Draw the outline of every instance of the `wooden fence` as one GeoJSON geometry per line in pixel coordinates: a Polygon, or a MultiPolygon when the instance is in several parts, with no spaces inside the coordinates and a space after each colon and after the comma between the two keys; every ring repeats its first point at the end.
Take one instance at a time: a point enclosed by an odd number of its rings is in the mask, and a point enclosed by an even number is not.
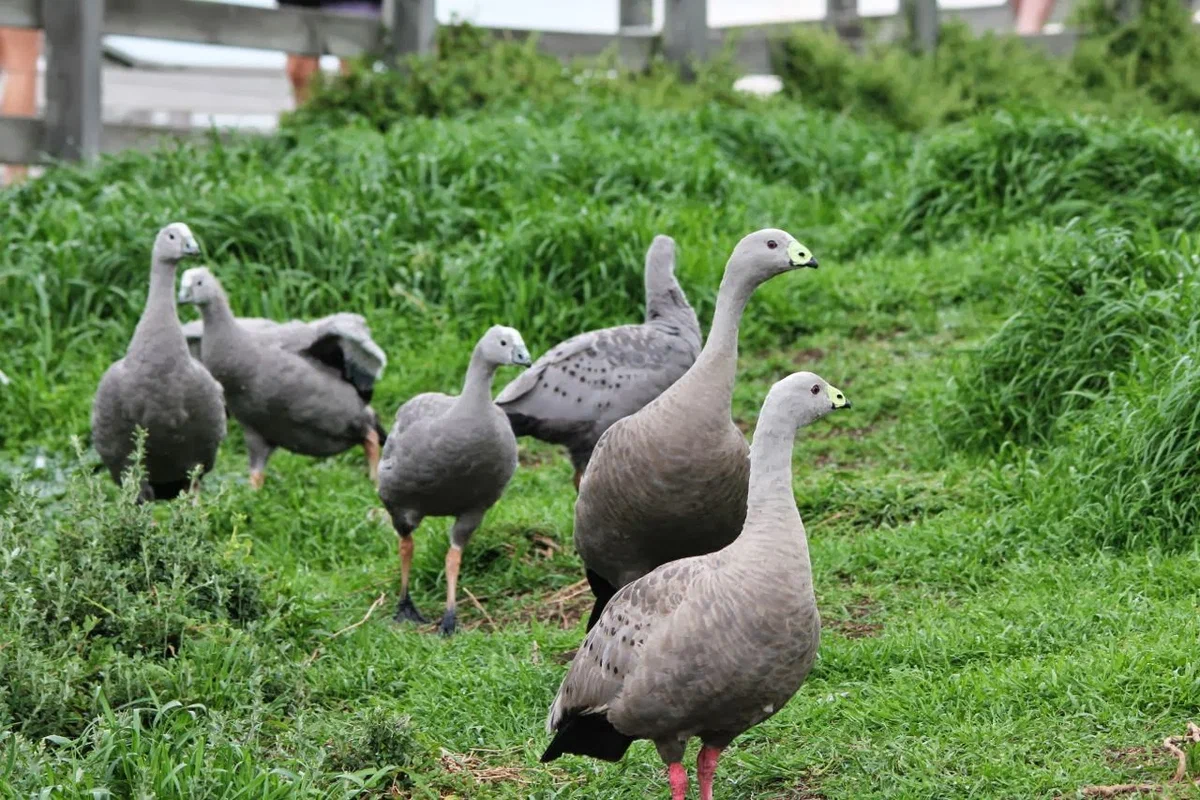
{"type": "MultiPolygon", "coordinates": [[[[42,120],[0,116],[0,163],[34,164],[51,159],[75,160],[147,144],[164,136],[194,135],[195,131],[138,124],[101,122],[102,35],[112,34],[281,51],[298,54],[352,57],[368,52],[382,52],[393,56],[431,51],[436,31],[435,0],[384,0],[383,22],[362,17],[292,8],[268,8],[189,0],[0,0],[0,26],[43,29],[46,43],[45,112],[42,120]]],[[[493,33],[519,41],[537,34],[540,49],[563,58],[597,55],[614,48],[623,62],[636,70],[659,52],[687,68],[723,46],[734,36],[737,62],[749,73],[771,73],[768,32],[779,25],[716,29],[708,27],[706,0],[665,0],[665,17],[661,34],[652,30],[652,0],[613,0],[619,3],[619,30],[614,34],[590,34],[494,29],[493,33]]],[[[1008,6],[939,11],[937,0],[902,0],[904,7],[896,17],[880,18],[884,38],[910,30],[923,47],[935,46],[940,16],[961,18],[975,30],[1012,31],[1013,19],[1008,6]]],[[[857,0],[830,0],[825,23],[851,39],[862,34],[857,0]]],[[[1055,52],[1068,51],[1074,44],[1070,33],[1028,38],[1055,52]]]]}

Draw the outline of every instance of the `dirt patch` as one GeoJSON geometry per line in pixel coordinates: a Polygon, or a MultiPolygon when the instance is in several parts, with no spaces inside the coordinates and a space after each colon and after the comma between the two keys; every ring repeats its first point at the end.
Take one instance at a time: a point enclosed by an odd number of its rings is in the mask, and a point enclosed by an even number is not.
{"type": "Polygon", "coordinates": [[[817,790],[815,780],[807,774],[801,776],[799,782],[780,793],[771,795],[766,800],[826,800],[826,796],[817,790]]]}
{"type": "Polygon", "coordinates": [[[834,618],[822,618],[822,625],[824,629],[835,631],[848,639],[857,639],[875,636],[879,634],[883,627],[880,623],[872,622],[867,619],[880,609],[878,604],[866,597],[861,597],[847,607],[845,616],[834,618]]]}
{"type": "MultiPolygon", "coordinates": [[[[583,580],[549,593],[538,593],[530,592],[509,596],[513,608],[506,613],[502,612],[480,619],[473,619],[462,626],[469,629],[485,626],[495,629],[511,625],[527,625],[534,621],[558,626],[562,631],[574,628],[585,615],[590,613],[593,600],[587,581],[583,580]]],[[[490,598],[468,596],[467,600],[479,613],[484,614],[482,603],[490,598]]]]}
{"type": "Polygon", "coordinates": [[[545,466],[554,462],[558,459],[562,457],[561,453],[553,449],[543,448],[533,449],[521,447],[518,453],[518,459],[520,466],[530,468],[545,466]]]}
{"type": "Polygon", "coordinates": [[[1154,748],[1140,747],[1124,748],[1107,751],[1110,759],[1124,765],[1127,758],[1140,759],[1129,765],[1141,768],[1151,766],[1140,760],[1142,756],[1157,757],[1160,764],[1166,755],[1173,757],[1175,764],[1174,774],[1163,783],[1135,783],[1111,785],[1095,785],[1083,787],[1080,793],[1086,797],[1115,797],[1142,794],[1151,794],[1169,797],[1172,789],[1200,788],[1200,777],[1189,774],[1187,748],[1200,747],[1200,726],[1188,721],[1186,734],[1164,738],[1160,747],[1154,748]]]}

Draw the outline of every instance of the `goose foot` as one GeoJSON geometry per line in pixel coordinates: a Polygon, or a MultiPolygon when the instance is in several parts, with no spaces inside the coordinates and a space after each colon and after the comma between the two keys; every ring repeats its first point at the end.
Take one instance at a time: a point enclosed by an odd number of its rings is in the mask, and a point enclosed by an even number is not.
{"type": "Polygon", "coordinates": [[[445,612],[441,623],[439,627],[440,634],[444,636],[449,636],[453,635],[456,629],[456,610],[453,608],[449,608],[445,612]]]}
{"type": "Polygon", "coordinates": [[[256,491],[262,489],[265,482],[265,473],[261,471],[251,471],[249,481],[251,487],[256,491]]]}
{"type": "Polygon", "coordinates": [[[428,620],[420,613],[413,603],[409,595],[406,593],[399,603],[394,617],[394,621],[399,622],[411,622],[419,624],[427,624],[428,620]]]}

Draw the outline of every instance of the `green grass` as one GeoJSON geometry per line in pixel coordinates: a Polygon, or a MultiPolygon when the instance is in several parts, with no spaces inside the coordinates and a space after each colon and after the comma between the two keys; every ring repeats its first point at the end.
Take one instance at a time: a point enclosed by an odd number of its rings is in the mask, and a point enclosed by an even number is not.
{"type": "MultiPolygon", "coordinates": [[[[134,508],[130,493],[93,474],[86,446],[91,395],[105,366],[121,354],[143,303],[150,240],[165,221],[189,221],[241,315],[307,316],[347,309],[364,313],[391,360],[374,402],[385,419],[416,391],[458,389],[472,342],[492,322],[518,326],[536,354],[576,331],[641,318],[641,259],[654,233],[670,233],[680,244],[680,277],[706,328],[724,259],[740,235],[766,225],[784,226],[814,250],[822,269],[779,277],[754,295],[744,326],[734,416],[750,432],[768,386],[795,369],[813,369],[846,391],[855,408],[804,431],[795,449],[797,501],[808,527],[824,632],[817,666],[786,710],[732,746],[718,776],[718,798],[1075,797],[1085,784],[1166,781],[1175,765],[1156,745],[1200,716],[1197,604],[1200,584],[1196,275],[1200,252],[1193,235],[1200,168],[1193,134],[1173,123],[997,113],[918,135],[777,99],[680,103],[665,109],[615,96],[556,98],[507,110],[469,104],[437,119],[406,117],[386,126],[294,125],[272,138],[126,155],[83,168],[62,168],[0,197],[0,368],[14,380],[0,394],[0,796],[628,798],[664,795],[660,762],[646,744],[612,767],[574,758],[540,766],[545,712],[565,669],[554,657],[578,645],[586,603],[571,539],[573,493],[569,463],[556,449],[523,441],[519,472],[464,556],[459,634],[451,640],[389,622],[399,578],[393,531],[368,515],[378,504],[358,452],[323,461],[277,454],[262,493],[248,489],[245,449],[235,423],[199,503],[134,508]]],[[[414,600],[429,613],[441,607],[447,521],[428,520],[416,535],[414,600]]]]}

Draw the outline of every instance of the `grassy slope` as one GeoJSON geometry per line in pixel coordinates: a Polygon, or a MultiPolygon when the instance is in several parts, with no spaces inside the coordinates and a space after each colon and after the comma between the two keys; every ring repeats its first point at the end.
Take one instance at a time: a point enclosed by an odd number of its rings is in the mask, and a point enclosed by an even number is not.
{"type": "MultiPolygon", "coordinates": [[[[119,353],[140,307],[146,245],[158,225],[176,216],[191,222],[242,313],[326,313],[353,297],[393,359],[375,402],[385,417],[416,390],[456,390],[474,333],[493,321],[519,325],[536,353],[577,329],[638,318],[641,255],[653,232],[668,231],[681,243],[681,276],[706,325],[723,257],[741,233],[770,223],[785,226],[813,248],[822,270],[779,278],[754,297],[745,327],[734,415],[749,429],[768,385],[796,368],[813,369],[846,391],[855,407],[804,432],[796,448],[796,493],[809,530],[825,636],[812,678],[784,711],[733,746],[719,775],[718,797],[1070,797],[1081,784],[1165,779],[1173,765],[1160,753],[1126,752],[1180,732],[1200,711],[1196,631],[1200,552],[1190,547],[1103,552],[1093,531],[1043,537],[1019,492],[1022,458],[943,445],[940,426],[957,362],[1010,316],[1021,271],[1063,236],[1054,226],[1077,207],[1058,191],[1039,225],[982,211],[989,200],[899,184],[909,146],[886,131],[778,107],[769,111],[648,114],[614,108],[537,124],[509,115],[415,124],[386,136],[352,130],[295,146],[252,145],[212,155],[132,156],[92,173],[54,172],[43,185],[8,195],[0,291],[15,308],[0,363],[15,382],[0,399],[5,453],[54,492],[54,469],[70,466],[66,433],[86,434],[91,391],[106,364],[119,353]],[[928,250],[913,250],[906,227],[937,231],[928,250]],[[916,203],[938,217],[936,226],[902,217],[916,203]],[[49,455],[49,467],[31,468],[36,453],[49,455]]],[[[63,739],[44,740],[35,719],[0,719],[31,738],[1,734],[0,789],[12,797],[49,785],[72,797],[105,786],[122,795],[216,797],[385,792],[402,766],[401,797],[630,798],[663,794],[659,761],[644,744],[616,767],[571,758],[541,767],[544,714],[564,669],[553,657],[579,643],[583,605],[570,589],[582,576],[571,546],[571,471],[559,452],[523,442],[522,469],[465,554],[462,581],[487,612],[463,597],[460,634],[450,641],[388,623],[397,575],[393,533],[366,515],[377,504],[357,452],[323,462],[278,454],[263,494],[248,491],[238,428],[234,424],[199,511],[216,541],[244,547],[286,605],[244,628],[213,624],[190,629],[174,659],[95,657],[104,692],[63,739]],[[329,637],[359,619],[382,592],[386,604],[357,629],[329,637]]],[[[427,613],[440,607],[446,521],[433,519],[418,531],[414,598],[427,613]]],[[[1064,517],[1072,501],[1069,484],[1057,501],[1064,517]]],[[[82,680],[49,669],[64,686],[82,680]]],[[[1040,212],[1032,193],[1022,210],[1040,212]]]]}

